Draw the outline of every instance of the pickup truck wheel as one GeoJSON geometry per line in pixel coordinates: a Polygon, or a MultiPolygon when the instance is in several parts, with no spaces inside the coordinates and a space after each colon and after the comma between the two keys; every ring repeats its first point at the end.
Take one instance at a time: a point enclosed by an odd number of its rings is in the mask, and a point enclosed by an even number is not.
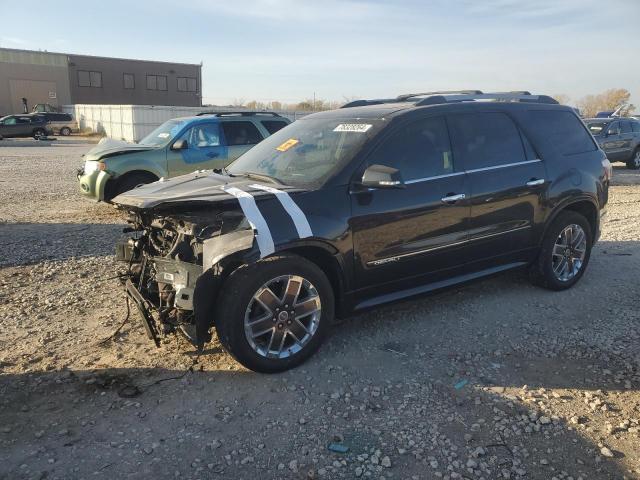
{"type": "Polygon", "coordinates": [[[543,239],[541,248],[537,259],[531,267],[530,274],[532,282],[545,288],[553,290],[563,290],[571,287],[578,282],[584,273],[589,261],[592,245],[592,235],[590,225],[586,218],[580,214],[572,211],[564,211],[559,214],[549,227],[543,239]]]}
{"type": "Polygon", "coordinates": [[[640,169],[640,147],[637,147],[632,156],[626,163],[628,169],[633,169],[635,170],[640,169]]]}
{"type": "Polygon", "coordinates": [[[305,361],[320,347],[334,315],[334,297],[332,287],[322,270],[308,260],[293,254],[284,254],[267,258],[250,265],[240,267],[229,276],[220,294],[216,317],[216,328],[222,344],[238,362],[251,370],[264,373],[275,373],[295,367],[305,361]]]}
{"type": "Polygon", "coordinates": [[[69,136],[71,133],[71,129],[68,127],[64,127],[60,129],[60,135],[65,136],[69,136]]]}
{"type": "MultiPolygon", "coordinates": [[[[105,201],[109,201],[116,196],[133,189],[141,185],[151,183],[158,180],[156,176],[150,173],[142,172],[137,172],[133,173],[127,174],[116,180],[115,184],[105,191],[105,201]]],[[[109,180],[110,183],[113,180],[109,180]]],[[[108,183],[106,187],[109,187],[108,183]]]]}
{"type": "Polygon", "coordinates": [[[33,138],[37,140],[41,137],[46,137],[47,135],[45,130],[41,128],[36,128],[38,129],[34,129],[33,134],[33,138]]]}

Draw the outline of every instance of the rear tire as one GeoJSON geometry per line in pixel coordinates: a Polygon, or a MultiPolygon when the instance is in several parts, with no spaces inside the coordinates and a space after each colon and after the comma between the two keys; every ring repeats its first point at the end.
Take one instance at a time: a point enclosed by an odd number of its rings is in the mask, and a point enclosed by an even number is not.
{"type": "MultiPolygon", "coordinates": [[[[121,178],[116,180],[115,184],[105,192],[105,201],[109,202],[116,196],[131,190],[138,186],[154,182],[158,180],[156,176],[147,172],[135,172],[137,173],[126,174],[121,178]]],[[[106,187],[109,187],[108,183],[106,187]]]]}
{"type": "Polygon", "coordinates": [[[637,147],[632,156],[626,163],[627,168],[635,170],[640,169],[640,147],[637,147]]]}
{"type": "Polygon", "coordinates": [[[68,136],[71,135],[71,129],[68,127],[64,127],[60,129],[60,135],[64,136],[68,136]]]}
{"type": "Polygon", "coordinates": [[[533,283],[548,289],[557,291],[570,288],[578,282],[586,270],[589,260],[592,247],[592,233],[590,224],[584,216],[576,212],[570,211],[562,211],[548,228],[543,239],[540,251],[536,260],[530,267],[530,278],[533,283]],[[569,228],[572,233],[568,238],[565,234],[569,228]]]}
{"type": "Polygon", "coordinates": [[[334,295],[330,282],[319,267],[302,257],[291,254],[283,254],[261,260],[253,264],[240,267],[228,277],[218,299],[216,315],[216,327],[221,343],[237,361],[249,369],[257,372],[270,373],[285,371],[301,364],[319,349],[334,316],[334,295]],[[287,290],[298,293],[286,295],[287,290]],[[269,296],[263,293],[268,289],[269,296]]]}
{"type": "Polygon", "coordinates": [[[33,134],[33,138],[37,140],[42,137],[46,137],[47,135],[45,130],[41,128],[36,128],[38,129],[34,129],[33,134]]]}

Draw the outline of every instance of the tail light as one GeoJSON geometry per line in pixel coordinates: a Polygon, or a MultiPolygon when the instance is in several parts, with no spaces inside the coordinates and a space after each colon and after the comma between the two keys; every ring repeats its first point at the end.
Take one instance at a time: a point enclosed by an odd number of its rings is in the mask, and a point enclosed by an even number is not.
{"type": "Polygon", "coordinates": [[[610,180],[612,179],[613,169],[612,171],[612,166],[610,162],[607,158],[605,158],[601,161],[604,170],[605,180],[609,181],[610,180]]]}

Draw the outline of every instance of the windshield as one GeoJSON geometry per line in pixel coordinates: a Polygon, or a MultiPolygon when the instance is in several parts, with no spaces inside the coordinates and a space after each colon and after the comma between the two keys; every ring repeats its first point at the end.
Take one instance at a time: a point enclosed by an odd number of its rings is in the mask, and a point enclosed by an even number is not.
{"type": "Polygon", "coordinates": [[[179,132],[187,123],[185,120],[174,120],[176,119],[165,122],[140,141],[139,144],[153,146],[160,146],[165,144],[179,132]]]}
{"type": "Polygon", "coordinates": [[[379,131],[384,121],[376,119],[315,119],[311,118],[298,120],[267,138],[240,157],[226,169],[232,174],[256,173],[272,177],[284,184],[295,186],[304,186],[323,183],[348,162],[352,159],[366,141],[379,131]]]}
{"type": "Polygon", "coordinates": [[[591,133],[595,136],[595,135],[599,135],[604,131],[605,131],[609,123],[610,122],[592,122],[587,124],[587,126],[591,133]]]}

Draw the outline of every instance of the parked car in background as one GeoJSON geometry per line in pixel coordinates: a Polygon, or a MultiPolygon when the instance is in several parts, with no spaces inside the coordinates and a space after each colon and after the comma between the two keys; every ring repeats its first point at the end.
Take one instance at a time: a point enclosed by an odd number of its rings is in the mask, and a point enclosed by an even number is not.
{"type": "Polygon", "coordinates": [[[0,118],[0,136],[5,138],[22,137],[32,137],[36,139],[50,135],[53,133],[46,119],[38,115],[28,114],[22,114],[20,115],[10,115],[0,118]]]}
{"type": "Polygon", "coordinates": [[[606,154],[609,160],[613,162],[625,162],[629,169],[640,169],[640,121],[634,118],[628,117],[615,117],[613,118],[596,118],[583,120],[600,146],[606,154]]]}
{"type": "Polygon", "coordinates": [[[117,245],[118,257],[130,267],[125,289],[139,310],[148,335],[159,344],[159,336],[182,329],[201,350],[210,337],[214,327],[223,346],[245,367],[262,372],[282,371],[300,364],[318,349],[334,318],[516,268],[528,268],[533,283],[555,291],[575,286],[585,272],[607,202],[611,165],[574,111],[549,97],[518,93],[483,94],[477,91],[403,95],[393,100],[360,100],[341,109],[308,115],[261,142],[222,171],[197,172],[134,189],[113,199],[113,203],[130,213],[131,230],[137,235],[117,245]]]}
{"type": "Polygon", "coordinates": [[[50,127],[54,134],[58,135],[67,136],[73,133],[77,133],[79,129],[78,125],[71,114],[55,112],[37,113],[37,115],[45,118],[48,122],[50,127]]]}
{"type": "Polygon", "coordinates": [[[221,169],[268,136],[290,123],[288,119],[272,112],[237,112],[209,113],[205,112],[194,117],[176,118],[164,123],[137,144],[105,139],[85,155],[85,164],[77,173],[81,194],[98,201],[109,201],[114,197],[139,185],[203,169],[221,169]]]}

